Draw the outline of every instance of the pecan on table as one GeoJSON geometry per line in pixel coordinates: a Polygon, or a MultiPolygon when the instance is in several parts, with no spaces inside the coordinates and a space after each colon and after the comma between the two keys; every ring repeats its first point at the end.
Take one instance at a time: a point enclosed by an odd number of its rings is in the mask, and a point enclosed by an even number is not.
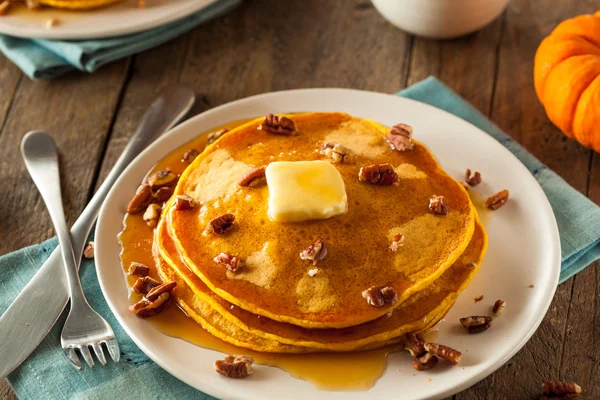
{"type": "Polygon", "coordinates": [[[296,135],[297,133],[296,127],[294,121],[284,116],[277,116],[273,114],[268,114],[261,125],[257,129],[266,131],[266,132],[278,135],[289,136],[296,135]]]}
{"type": "Polygon", "coordinates": [[[505,308],[506,302],[500,299],[495,302],[493,307],[492,310],[495,315],[498,316],[502,314],[505,308]]]}
{"type": "Polygon", "coordinates": [[[208,143],[211,144],[221,137],[222,136],[230,130],[227,128],[225,128],[218,131],[210,133],[208,136],[208,143]]]}
{"type": "Polygon", "coordinates": [[[480,184],[482,180],[480,172],[474,171],[473,172],[469,169],[467,169],[465,175],[465,182],[470,186],[474,187],[480,184]]]}
{"type": "Polygon", "coordinates": [[[169,306],[171,297],[171,293],[167,292],[163,292],[155,298],[155,300],[151,301],[145,298],[134,304],[129,307],[129,311],[137,316],[141,318],[147,318],[155,315],[161,312],[169,306]]]}
{"type": "Polygon", "coordinates": [[[362,296],[367,300],[368,304],[376,308],[380,308],[387,304],[388,305],[392,305],[396,303],[398,299],[398,295],[395,289],[391,287],[387,286],[383,287],[382,286],[378,287],[374,286],[367,289],[362,292],[362,296]]]}
{"type": "Polygon", "coordinates": [[[95,244],[93,241],[89,241],[84,249],[83,254],[83,256],[87,259],[93,259],[95,255],[95,244]]]}
{"type": "Polygon", "coordinates": [[[129,203],[127,207],[127,212],[130,214],[136,214],[142,212],[151,203],[152,199],[152,187],[148,184],[143,184],[138,187],[135,195],[129,203]]]}
{"type": "Polygon", "coordinates": [[[573,382],[551,381],[542,383],[542,399],[572,399],[578,397],[582,392],[582,388],[577,384],[573,382]]]}
{"type": "Polygon", "coordinates": [[[467,332],[471,334],[478,333],[482,332],[490,328],[492,324],[492,318],[488,316],[469,316],[471,317],[460,318],[460,322],[467,331],[467,332]]]}
{"type": "Polygon", "coordinates": [[[266,177],[265,173],[266,169],[266,166],[263,166],[250,170],[243,175],[238,182],[239,187],[256,187],[264,185],[266,182],[266,177]]]}
{"type": "Polygon", "coordinates": [[[423,356],[415,358],[412,363],[413,368],[418,371],[423,371],[428,370],[434,367],[438,362],[438,357],[430,353],[425,353],[423,356]]]}
{"type": "Polygon", "coordinates": [[[148,275],[150,271],[150,268],[144,264],[137,262],[132,262],[128,270],[128,274],[134,276],[144,277],[148,275]]]}
{"type": "Polygon", "coordinates": [[[148,227],[152,228],[152,229],[156,227],[159,219],[162,208],[161,206],[155,203],[151,203],[147,208],[143,215],[143,218],[146,223],[148,227]]]}
{"type": "Polygon", "coordinates": [[[139,278],[138,278],[132,287],[133,290],[139,293],[141,293],[146,294],[152,289],[162,284],[158,281],[148,276],[144,276],[139,278]]]}
{"type": "Polygon", "coordinates": [[[201,153],[197,150],[192,148],[192,149],[187,150],[183,155],[181,159],[181,162],[184,163],[190,163],[201,153]]]}
{"type": "Polygon", "coordinates": [[[330,159],[332,163],[351,163],[353,160],[353,156],[350,150],[340,144],[328,142],[323,145],[320,152],[330,159]]]}
{"type": "Polygon", "coordinates": [[[462,354],[461,352],[444,345],[436,343],[430,342],[426,342],[424,345],[426,351],[443,359],[456,366],[460,361],[462,354]]]}
{"type": "Polygon", "coordinates": [[[232,228],[233,224],[235,220],[235,216],[232,214],[224,214],[215,218],[209,222],[208,227],[210,231],[218,235],[222,235],[232,228]]]}
{"type": "Polygon", "coordinates": [[[147,178],[147,182],[153,189],[157,189],[164,186],[174,186],[177,182],[178,176],[168,168],[160,170],[152,174],[147,178]]]}
{"type": "Polygon", "coordinates": [[[491,196],[486,200],[485,204],[486,208],[488,208],[492,210],[495,210],[501,207],[508,201],[509,195],[509,191],[505,189],[491,196]]]}
{"type": "Polygon", "coordinates": [[[394,235],[393,240],[389,248],[393,252],[397,252],[399,248],[400,247],[404,246],[404,242],[405,238],[403,234],[399,233],[399,234],[394,235]]]}
{"type": "Polygon", "coordinates": [[[392,165],[390,164],[374,164],[369,166],[361,167],[358,175],[359,181],[377,185],[387,186],[397,184],[399,178],[392,165]]]}
{"type": "Polygon", "coordinates": [[[312,262],[313,265],[317,265],[317,263],[321,261],[325,258],[327,254],[327,250],[325,242],[323,238],[319,238],[314,241],[306,248],[300,253],[300,258],[303,260],[312,262]]]}
{"type": "Polygon", "coordinates": [[[223,252],[214,257],[214,261],[225,266],[229,271],[233,272],[237,271],[244,266],[244,261],[236,257],[223,252]]]}
{"type": "Polygon", "coordinates": [[[446,215],[450,212],[450,208],[446,202],[444,196],[441,196],[433,195],[430,199],[429,205],[429,209],[434,213],[432,214],[443,216],[441,215],[446,215]]]}
{"type": "Polygon", "coordinates": [[[393,150],[403,151],[410,150],[414,147],[412,140],[413,128],[409,125],[400,123],[393,126],[388,133],[386,137],[390,145],[393,150]]]}
{"type": "Polygon", "coordinates": [[[184,195],[177,195],[175,199],[175,201],[174,206],[176,211],[185,211],[190,210],[194,208],[196,203],[195,202],[191,197],[184,195]]]}
{"type": "Polygon", "coordinates": [[[424,347],[425,340],[421,334],[410,333],[405,334],[406,339],[405,348],[413,357],[420,357],[425,355],[426,351],[424,347]]]}
{"type": "Polygon", "coordinates": [[[254,373],[252,366],[254,361],[251,357],[239,355],[227,355],[224,360],[219,360],[215,361],[214,366],[216,372],[226,377],[239,379],[240,378],[244,378],[254,373]]]}

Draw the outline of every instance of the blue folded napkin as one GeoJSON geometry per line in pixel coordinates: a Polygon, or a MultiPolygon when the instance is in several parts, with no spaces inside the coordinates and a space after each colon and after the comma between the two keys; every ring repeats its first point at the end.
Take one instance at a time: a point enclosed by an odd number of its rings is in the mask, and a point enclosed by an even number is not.
{"type": "Polygon", "coordinates": [[[103,65],[128,56],[157,46],[177,37],[203,23],[227,12],[239,4],[242,0],[219,0],[209,6],[194,14],[161,27],[133,34],[118,37],[92,40],[70,41],[35,39],[23,39],[0,34],[0,51],[13,62],[28,76],[33,79],[46,79],[56,77],[68,71],[75,69],[82,71],[93,72],[103,65]]]}
{"type": "MultiPolygon", "coordinates": [[[[60,335],[66,316],[65,312],[44,341],[21,366],[7,378],[20,400],[33,399],[106,399],[114,398],[207,399],[211,397],[192,388],[173,377],[159,367],[140,351],[119,325],[108,307],[99,287],[93,262],[84,259],[80,273],[85,292],[93,308],[105,317],[114,329],[122,351],[120,364],[110,363],[105,367],[77,372],[71,367],[60,349],[60,335]]],[[[472,123],[491,135],[513,152],[529,169],[540,183],[549,199],[555,212],[561,237],[562,253],[561,282],[582,269],[600,257],[600,209],[538,161],[470,105],[434,78],[429,78],[399,93],[399,95],[421,101],[446,110],[472,123]]],[[[11,302],[30,279],[56,246],[56,240],[52,239],[43,243],[0,257],[0,311],[4,312],[11,302]]]]}

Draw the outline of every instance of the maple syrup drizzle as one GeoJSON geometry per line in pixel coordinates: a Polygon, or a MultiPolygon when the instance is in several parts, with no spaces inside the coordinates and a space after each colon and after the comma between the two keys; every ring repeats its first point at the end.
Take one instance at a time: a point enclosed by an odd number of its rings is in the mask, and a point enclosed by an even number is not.
{"type": "MultiPolygon", "coordinates": [[[[201,347],[229,354],[242,354],[252,356],[257,364],[273,366],[288,372],[291,376],[308,381],[316,387],[325,390],[366,390],[372,387],[383,374],[387,364],[387,355],[400,350],[400,346],[396,345],[370,351],[337,353],[331,352],[303,354],[285,354],[261,353],[237,347],[221,340],[210,334],[191,318],[186,315],[183,310],[172,304],[168,309],[146,321],[156,329],[169,336],[181,339],[201,347]]],[[[145,225],[141,214],[127,215],[124,220],[124,229],[119,236],[122,247],[121,260],[125,273],[132,261],[144,263],[151,268],[150,276],[159,279],[152,253],[153,231],[145,225]]],[[[188,164],[181,162],[182,155],[191,148],[202,151],[207,143],[208,133],[200,136],[174,151],[155,165],[149,174],[168,167],[177,174],[181,174],[188,164]]],[[[130,300],[133,304],[141,299],[141,295],[131,290],[131,286],[136,281],[134,277],[126,276],[130,292],[130,300]]],[[[234,121],[211,131],[237,126],[250,120],[234,121]]]]}

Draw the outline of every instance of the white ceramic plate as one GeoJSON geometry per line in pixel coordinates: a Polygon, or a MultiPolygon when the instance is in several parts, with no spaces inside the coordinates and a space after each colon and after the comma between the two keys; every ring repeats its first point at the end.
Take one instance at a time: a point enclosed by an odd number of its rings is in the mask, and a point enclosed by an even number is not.
{"type": "Polygon", "coordinates": [[[268,392],[268,398],[303,399],[335,399],[396,398],[400,389],[403,399],[433,399],[447,397],[476,383],[504,364],[526,343],[543,319],[557,286],[560,266],[560,248],[558,231],[552,210],[540,186],[519,160],[492,138],[472,125],[448,113],[418,102],[390,95],[343,89],[310,89],[278,92],[251,97],[218,107],[199,115],[174,129],[151,146],[134,161],[118,180],[102,208],[96,232],[96,264],[101,287],[114,314],[133,340],[146,354],[167,371],[193,387],[220,398],[263,399],[268,392]],[[408,352],[394,354],[389,358],[387,371],[372,389],[362,392],[331,392],[319,391],[305,381],[292,378],[282,370],[259,366],[251,379],[233,380],[217,376],[211,364],[222,355],[148,329],[148,323],[128,313],[128,293],[120,264],[117,237],[127,204],[145,173],[160,159],[200,133],[235,119],[255,117],[269,113],[307,111],[341,111],[375,120],[387,125],[403,122],[413,126],[416,138],[428,146],[449,174],[460,179],[467,167],[482,172],[484,182],[477,190],[488,196],[504,188],[510,189],[511,199],[504,207],[494,212],[486,226],[489,233],[489,249],[481,270],[446,318],[437,340],[463,352],[463,359],[458,367],[442,367],[413,375],[408,352]],[[494,320],[494,326],[483,334],[467,335],[457,320],[463,316],[489,314],[491,306],[497,298],[507,301],[505,313],[494,320]],[[485,300],[474,305],[473,297],[484,294],[485,300]]]}
{"type": "Polygon", "coordinates": [[[184,17],[200,10],[215,2],[217,0],[147,0],[147,8],[136,8],[136,0],[129,0],[123,3],[95,10],[82,12],[72,12],[50,9],[31,12],[19,9],[17,12],[0,17],[0,33],[24,38],[69,39],[73,40],[110,37],[134,33],[160,26],[184,17]],[[45,27],[45,21],[50,17],[58,19],[59,23],[50,29],[45,27]]]}

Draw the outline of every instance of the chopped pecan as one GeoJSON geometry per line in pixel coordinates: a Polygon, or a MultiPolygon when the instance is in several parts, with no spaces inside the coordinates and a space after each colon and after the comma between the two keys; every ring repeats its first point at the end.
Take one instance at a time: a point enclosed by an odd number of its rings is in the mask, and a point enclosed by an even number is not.
{"type": "Polygon", "coordinates": [[[499,299],[495,302],[493,307],[492,309],[493,313],[497,316],[501,315],[505,308],[505,301],[499,299]]]}
{"type": "Polygon", "coordinates": [[[405,350],[409,351],[410,354],[414,357],[419,357],[423,356],[426,352],[424,345],[425,341],[421,334],[407,333],[406,336],[405,350]]]}
{"type": "Polygon", "coordinates": [[[424,345],[426,351],[443,359],[456,366],[460,361],[462,354],[461,352],[444,345],[436,343],[430,342],[426,342],[424,345]]]}
{"type": "Polygon", "coordinates": [[[217,217],[210,221],[208,227],[210,231],[218,235],[222,235],[232,227],[236,217],[232,214],[224,214],[217,217]]]}
{"type": "Polygon", "coordinates": [[[480,172],[474,171],[473,172],[469,169],[466,170],[465,180],[468,185],[474,187],[480,184],[482,180],[480,172]]]}
{"type": "Polygon", "coordinates": [[[208,136],[208,143],[211,144],[221,137],[222,136],[230,130],[227,128],[225,128],[218,131],[210,133],[208,136]]]}
{"type": "Polygon", "coordinates": [[[153,193],[153,197],[155,201],[159,203],[163,203],[167,201],[171,197],[174,192],[174,188],[171,186],[165,186],[160,188],[153,193]]]}
{"type": "Polygon", "coordinates": [[[256,187],[264,185],[266,182],[266,177],[265,173],[266,169],[266,166],[262,166],[257,168],[250,170],[243,175],[238,182],[238,185],[242,187],[256,187]]]}
{"type": "Polygon", "coordinates": [[[175,199],[175,201],[174,206],[177,211],[184,211],[193,209],[195,206],[195,202],[191,197],[184,195],[177,195],[175,199]]]}
{"type": "Polygon", "coordinates": [[[468,262],[465,266],[470,269],[474,269],[478,267],[478,264],[475,262],[470,262],[469,264],[468,262]]]}
{"type": "Polygon", "coordinates": [[[297,134],[296,127],[294,121],[284,116],[277,116],[272,114],[268,114],[261,125],[257,128],[273,134],[288,136],[295,135],[297,134]]]}
{"type": "Polygon", "coordinates": [[[359,175],[359,179],[361,182],[365,182],[377,185],[381,185],[386,186],[397,184],[398,180],[398,176],[391,164],[374,164],[364,167],[360,168],[359,175]]]}
{"type": "Polygon", "coordinates": [[[254,372],[252,365],[254,361],[251,357],[246,356],[234,355],[226,356],[224,360],[219,360],[215,361],[214,366],[216,372],[227,377],[239,379],[240,378],[244,378],[250,375],[254,372]]]}
{"type": "Polygon", "coordinates": [[[307,276],[313,277],[317,274],[319,270],[317,269],[319,268],[312,268],[314,269],[310,269],[307,274],[309,275],[307,276]]]}
{"type": "Polygon", "coordinates": [[[150,268],[144,264],[137,262],[132,262],[128,270],[128,274],[133,276],[146,277],[149,273],[150,272],[150,268]]]}
{"type": "Polygon", "coordinates": [[[413,368],[418,371],[423,371],[428,370],[434,367],[438,362],[438,357],[430,353],[426,353],[422,356],[414,359],[412,363],[413,368]]]}
{"type": "Polygon", "coordinates": [[[187,150],[183,155],[181,161],[183,163],[190,163],[201,153],[197,150],[192,148],[192,149],[187,150]]]}
{"type": "Polygon", "coordinates": [[[165,186],[174,186],[177,182],[178,178],[176,174],[167,168],[163,170],[158,171],[152,174],[147,178],[147,182],[152,188],[156,189],[165,186]]]}
{"type": "Polygon", "coordinates": [[[476,303],[482,301],[484,299],[484,295],[480,295],[476,297],[475,296],[474,301],[476,303]]]}
{"type": "Polygon", "coordinates": [[[492,318],[488,316],[469,316],[471,317],[460,318],[460,322],[467,331],[467,332],[471,334],[478,333],[482,332],[490,328],[492,324],[492,318]]]}
{"type": "Polygon", "coordinates": [[[161,283],[152,278],[148,276],[144,276],[137,279],[132,288],[136,292],[145,294],[147,293],[152,289],[160,285],[161,283]]]}
{"type": "Polygon", "coordinates": [[[429,207],[429,208],[434,214],[439,215],[445,215],[449,213],[450,209],[445,200],[444,196],[440,196],[434,195],[430,198],[429,207]]]}
{"type": "Polygon", "coordinates": [[[5,15],[9,11],[11,6],[11,2],[9,0],[5,0],[0,2],[0,16],[5,15]]]}
{"type": "Polygon", "coordinates": [[[542,383],[542,399],[570,399],[578,397],[582,392],[582,388],[577,384],[573,382],[551,381],[542,383]]]}
{"type": "Polygon", "coordinates": [[[145,296],[147,300],[151,301],[155,301],[161,294],[166,293],[172,293],[173,289],[177,286],[177,282],[167,282],[169,283],[164,283],[157,286],[151,289],[145,296]]]}
{"type": "Polygon", "coordinates": [[[403,234],[399,233],[399,234],[394,235],[393,240],[389,248],[393,252],[397,252],[398,248],[404,246],[404,242],[405,238],[403,234]]]}
{"type": "Polygon", "coordinates": [[[300,259],[307,261],[311,261],[313,265],[317,265],[317,263],[321,261],[325,258],[327,254],[327,250],[325,242],[323,238],[319,238],[314,241],[306,248],[300,253],[300,259]]]}
{"type": "Polygon", "coordinates": [[[350,150],[343,146],[339,144],[330,142],[323,145],[321,149],[321,153],[330,158],[333,163],[349,163],[353,161],[353,156],[350,150]]]}
{"type": "Polygon", "coordinates": [[[390,145],[393,150],[403,151],[410,150],[414,147],[412,140],[413,128],[409,125],[400,123],[393,126],[387,135],[387,139],[390,145]]]}
{"type": "Polygon", "coordinates": [[[396,303],[398,299],[397,291],[391,287],[387,286],[383,287],[378,287],[374,286],[363,291],[362,295],[372,307],[380,308],[387,304],[388,305],[392,305],[396,303]]]}
{"type": "Polygon", "coordinates": [[[155,300],[151,301],[145,298],[134,304],[129,307],[129,311],[137,316],[141,318],[147,318],[155,315],[161,312],[168,307],[170,303],[171,295],[169,292],[162,292],[155,300]]]}
{"type": "Polygon", "coordinates": [[[153,203],[147,206],[147,208],[143,215],[143,218],[147,225],[152,229],[156,227],[158,222],[159,217],[162,209],[160,205],[153,203]]]}
{"type": "Polygon", "coordinates": [[[214,258],[214,261],[225,266],[229,271],[235,272],[244,266],[244,261],[236,257],[222,252],[214,258]]]}
{"type": "Polygon", "coordinates": [[[149,205],[152,200],[152,189],[150,185],[146,184],[142,184],[136,191],[136,193],[128,205],[127,210],[128,214],[136,214],[142,212],[149,205]]]}
{"type": "Polygon", "coordinates": [[[87,259],[93,259],[95,255],[95,244],[93,241],[89,241],[84,249],[83,254],[83,256],[87,259]]]}
{"type": "Polygon", "coordinates": [[[508,201],[509,195],[509,191],[505,189],[491,196],[486,200],[485,205],[488,209],[495,210],[501,207],[508,201]]]}

